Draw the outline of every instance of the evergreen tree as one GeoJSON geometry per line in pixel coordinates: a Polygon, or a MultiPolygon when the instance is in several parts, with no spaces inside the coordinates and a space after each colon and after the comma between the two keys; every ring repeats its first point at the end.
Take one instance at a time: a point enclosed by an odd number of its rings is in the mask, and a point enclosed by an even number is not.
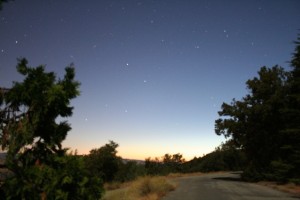
{"type": "Polygon", "coordinates": [[[235,143],[245,151],[248,161],[248,170],[244,171],[244,176],[255,180],[264,178],[274,180],[281,182],[292,181],[300,184],[300,82],[300,36],[295,43],[296,47],[291,61],[292,71],[286,72],[281,68],[277,66],[270,69],[263,67],[259,72],[259,77],[247,81],[247,85],[250,93],[240,101],[233,100],[230,105],[223,102],[222,109],[218,114],[222,117],[216,121],[215,131],[219,135],[223,135],[226,137],[231,137],[235,143]]]}
{"type": "Polygon", "coordinates": [[[91,174],[92,175],[98,177],[102,179],[106,182],[111,182],[115,177],[119,169],[121,158],[116,155],[117,154],[117,150],[116,150],[119,145],[113,141],[110,141],[109,143],[97,149],[93,149],[91,150],[89,155],[86,157],[85,162],[88,170],[91,174]]]}
{"type": "Polygon", "coordinates": [[[0,136],[2,148],[7,150],[6,162],[7,168],[13,172],[13,176],[5,181],[1,188],[7,199],[95,199],[100,198],[102,189],[100,180],[88,177],[81,161],[66,155],[66,149],[62,148],[62,143],[71,127],[66,121],[57,122],[58,117],[62,118],[71,116],[73,108],[70,105],[70,100],[79,95],[79,82],[74,80],[75,75],[75,71],[73,67],[65,67],[65,74],[63,79],[56,79],[56,75],[52,72],[45,72],[44,66],[40,66],[35,68],[29,67],[26,59],[20,59],[17,68],[18,72],[24,76],[23,82],[15,82],[12,88],[5,92],[2,92],[2,99],[0,126],[1,129],[0,136]]]}
{"type": "Polygon", "coordinates": [[[258,179],[263,177],[269,170],[270,165],[272,161],[278,159],[283,139],[280,130],[284,128],[282,112],[281,110],[285,104],[285,85],[287,77],[287,74],[281,67],[275,66],[271,68],[262,67],[258,73],[259,77],[247,81],[247,86],[249,90],[250,94],[246,95],[241,101],[234,100],[230,105],[223,102],[222,109],[219,114],[222,118],[216,120],[216,127],[215,131],[219,135],[223,134],[226,137],[231,137],[237,146],[244,150],[248,160],[248,169],[251,173],[251,178],[258,179]],[[253,173],[257,174],[253,177],[253,173]]]}
{"type": "Polygon", "coordinates": [[[285,121],[284,122],[285,126],[281,133],[284,135],[284,142],[281,148],[282,152],[281,158],[273,163],[273,167],[275,171],[277,177],[284,181],[287,177],[298,183],[300,183],[300,127],[300,34],[296,43],[295,41],[296,47],[291,62],[292,70],[290,74],[289,78],[287,82],[287,86],[286,105],[283,112],[285,121]]]}
{"type": "Polygon", "coordinates": [[[177,173],[182,172],[182,165],[185,161],[185,160],[182,155],[183,154],[178,153],[176,154],[171,155],[169,154],[165,154],[162,159],[163,164],[166,169],[167,173],[177,173]]]}

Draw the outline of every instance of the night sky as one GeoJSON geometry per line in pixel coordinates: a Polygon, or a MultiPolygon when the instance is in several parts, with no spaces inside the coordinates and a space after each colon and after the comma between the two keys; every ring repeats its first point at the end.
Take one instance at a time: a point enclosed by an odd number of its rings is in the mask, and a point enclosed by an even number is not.
{"type": "Polygon", "coordinates": [[[218,0],[84,0],[16,0],[4,4],[0,14],[0,87],[12,87],[12,81],[21,81],[22,77],[16,71],[17,58],[24,57],[28,59],[30,66],[46,65],[46,70],[55,72],[58,77],[63,77],[65,67],[74,62],[76,70],[76,79],[81,82],[81,95],[71,102],[75,108],[73,116],[67,119],[73,127],[63,145],[86,155],[92,148],[98,148],[112,140],[119,144],[119,155],[125,158],[143,159],[147,157],[161,156],[167,153],[181,153],[187,160],[210,152],[225,139],[214,134],[214,122],[217,118],[222,102],[229,102],[234,98],[239,99],[248,93],[245,82],[256,75],[261,66],[271,67],[277,64],[289,70],[289,61],[294,50],[294,43],[300,28],[300,0],[218,0]]]}

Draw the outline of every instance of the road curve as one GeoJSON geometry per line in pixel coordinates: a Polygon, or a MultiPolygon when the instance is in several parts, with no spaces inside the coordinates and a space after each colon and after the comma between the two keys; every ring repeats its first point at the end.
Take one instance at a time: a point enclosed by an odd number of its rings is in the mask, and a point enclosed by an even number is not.
{"type": "Polygon", "coordinates": [[[183,177],[175,179],[175,181],[178,185],[175,191],[171,192],[166,196],[161,200],[267,200],[295,200],[300,198],[295,197],[290,194],[282,192],[263,186],[251,183],[241,182],[239,178],[240,177],[239,173],[231,173],[225,173],[205,174],[205,175],[189,177],[183,177]]]}

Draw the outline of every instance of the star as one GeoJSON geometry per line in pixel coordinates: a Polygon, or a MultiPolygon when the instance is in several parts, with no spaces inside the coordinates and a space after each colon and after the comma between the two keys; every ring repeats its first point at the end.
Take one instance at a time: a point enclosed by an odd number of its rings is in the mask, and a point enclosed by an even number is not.
{"type": "Polygon", "coordinates": [[[229,35],[227,30],[225,29],[222,31],[226,34],[225,37],[228,38],[229,38],[229,35]]]}
{"type": "Polygon", "coordinates": [[[16,39],[15,44],[18,44],[18,41],[16,39]]]}

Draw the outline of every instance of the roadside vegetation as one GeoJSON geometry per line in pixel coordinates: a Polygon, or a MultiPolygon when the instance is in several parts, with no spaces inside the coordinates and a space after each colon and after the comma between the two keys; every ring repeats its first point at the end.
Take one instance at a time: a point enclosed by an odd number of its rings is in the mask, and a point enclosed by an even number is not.
{"type": "Polygon", "coordinates": [[[158,200],[169,192],[175,189],[175,185],[168,181],[166,177],[152,176],[147,176],[143,177],[140,177],[134,181],[124,184],[126,185],[117,189],[107,191],[104,197],[104,200],[117,200],[121,199],[126,200],[158,200]]]}
{"type": "Polygon", "coordinates": [[[30,67],[26,59],[20,59],[17,66],[17,70],[25,79],[21,82],[14,82],[13,87],[9,89],[0,88],[0,137],[2,150],[6,151],[5,164],[6,169],[10,171],[10,176],[6,178],[0,186],[0,199],[7,199],[98,199],[103,195],[102,181],[100,177],[90,175],[85,166],[82,158],[76,155],[67,153],[67,149],[62,148],[62,143],[71,127],[63,118],[71,116],[73,109],[70,105],[70,100],[78,96],[80,83],[75,80],[75,70],[73,66],[69,66],[65,68],[65,76],[59,80],[53,72],[46,72],[44,66],[30,67]],[[61,121],[56,120],[60,117],[61,121]]]}
{"type": "Polygon", "coordinates": [[[79,83],[75,79],[75,69],[71,66],[66,67],[64,79],[57,79],[54,72],[46,72],[44,66],[30,67],[26,59],[20,59],[17,66],[17,70],[25,79],[21,82],[14,82],[13,87],[9,89],[0,88],[0,137],[2,150],[7,152],[4,171],[9,171],[9,176],[0,184],[0,195],[2,199],[62,199],[74,199],[83,197],[89,199],[100,199],[104,193],[103,183],[122,183],[137,180],[137,184],[132,184],[132,189],[124,190],[131,196],[158,198],[170,189],[163,189],[166,185],[162,184],[159,188],[154,188],[152,182],[168,183],[161,179],[151,178],[147,176],[163,176],[167,174],[243,170],[242,178],[249,181],[274,181],[280,183],[289,183],[300,184],[300,48],[300,37],[295,45],[297,45],[291,61],[292,71],[286,71],[277,65],[271,68],[264,67],[258,72],[258,76],[246,82],[249,92],[242,100],[233,100],[230,104],[224,103],[215,124],[215,130],[218,135],[224,135],[228,140],[209,154],[186,161],[180,153],[174,154],[166,154],[160,158],[148,158],[142,163],[125,160],[117,155],[118,144],[112,141],[97,149],[92,149],[88,155],[82,156],[68,153],[61,145],[71,127],[66,121],[57,121],[57,117],[71,117],[73,108],[69,105],[71,100],[79,95],[79,83]],[[144,190],[144,186],[149,189],[144,190]]]}
{"type": "Polygon", "coordinates": [[[248,80],[246,84],[249,91],[241,100],[233,99],[231,103],[224,103],[219,114],[220,118],[215,121],[215,130],[216,134],[225,136],[228,140],[209,154],[186,161],[180,153],[171,155],[167,153],[160,158],[148,158],[142,163],[127,161],[117,155],[118,144],[112,141],[96,149],[92,149],[88,155],[82,156],[75,153],[68,153],[68,149],[62,147],[62,143],[65,139],[71,127],[64,118],[72,116],[73,108],[69,102],[78,96],[80,83],[75,80],[75,70],[72,65],[65,67],[65,74],[63,78],[57,78],[55,72],[47,72],[44,66],[30,67],[26,58],[18,60],[17,70],[24,79],[20,82],[14,82],[12,88],[0,88],[0,142],[2,150],[6,152],[5,163],[1,165],[1,172],[5,171],[4,179],[0,183],[0,199],[64,199],[101,199],[107,189],[104,199],[140,199],[149,200],[158,199],[176,187],[162,176],[199,172],[230,171],[243,170],[242,176],[245,180],[254,181],[274,181],[278,183],[292,183],[296,185],[300,185],[300,35],[295,43],[296,47],[290,63],[292,71],[287,71],[279,66],[261,68],[257,77],[248,80]]]}
{"type": "Polygon", "coordinates": [[[224,136],[231,139],[236,148],[240,149],[245,153],[246,159],[246,167],[243,174],[243,179],[251,181],[269,180],[281,183],[293,182],[300,185],[300,89],[300,35],[295,43],[296,47],[290,62],[291,67],[291,71],[287,71],[283,68],[277,65],[271,68],[266,67],[262,67],[258,73],[258,76],[248,80],[246,83],[249,93],[240,100],[233,99],[231,103],[223,103],[221,110],[219,113],[220,118],[216,120],[215,128],[216,134],[224,136]]]}

